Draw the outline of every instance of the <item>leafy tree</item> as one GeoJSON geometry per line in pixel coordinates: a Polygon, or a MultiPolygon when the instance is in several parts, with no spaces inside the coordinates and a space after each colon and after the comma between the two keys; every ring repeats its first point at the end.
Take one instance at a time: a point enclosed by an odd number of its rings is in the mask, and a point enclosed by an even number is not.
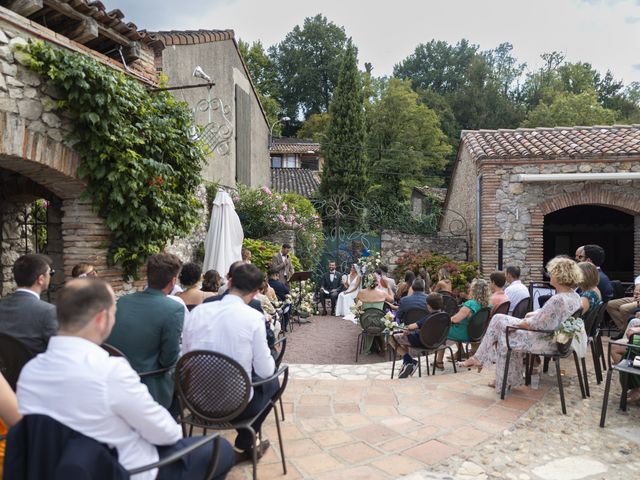
{"type": "Polygon", "coordinates": [[[337,84],[341,60],[347,39],[344,29],[329,21],[323,15],[319,14],[314,17],[306,18],[302,27],[296,26],[288,33],[283,41],[269,49],[269,53],[275,64],[280,77],[281,87],[280,100],[287,115],[293,119],[297,118],[300,112],[306,119],[312,114],[328,111],[334,90],[337,84]]]}
{"type": "Polygon", "coordinates": [[[446,137],[440,128],[437,114],[420,102],[418,94],[412,90],[410,81],[392,78],[384,87],[379,99],[371,108],[368,121],[369,126],[368,139],[372,178],[374,185],[371,192],[371,199],[386,204],[400,202],[407,197],[401,193],[403,188],[428,182],[436,175],[440,175],[447,163],[447,156],[451,151],[451,147],[447,144],[446,137]]]}
{"type": "Polygon", "coordinates": [[[357,58],[356,49],[349,39],[343,56],[337,86],[330,107],[330,119],[325,143],[322,148],[324,153],[325,161],[321,179],[320,190],[322,197],[328,198],[334,195],[347,194],[362,199],[368,188],[368,180],[366,168],[365,139],[365,121],[361,77],[357,67],[357,58]]]}
{"type": "Polygon", "coordinates": [[[327,111],[323,113],[319,113],[313,114],[306,120],[298,131],[296,135],[298,138],[311,140],[322,143],[325,139],[327,130],[330,122],[330,115],[327,111]]]}
{"type": "MultiPolygon", "coordinates": [[[[269,124],[271,125],[275,124],[281,111],[281,106],[278,100],[281,91],[276,67],[274,63],[265,51],[261,42],[257,41],[250,44],[241,40],[239,42],[239,49],[249,70],[252,80],[258,92],[259,98],[266,113],[269,124]]],[[[281,130],[281,124],[276,124],[274,130],[274,134],[280,134],[281,130]]]]}
{"type": "Polygon", "coordinates": [[[526,127],[541,127],[606,125],[615,123],[616,117],[616,112],[599,104],[596,93],[592,90],[579,93],[563,92],[557,93],[548,104],[544,100],[532,110],[522,124],[526,127]]]}

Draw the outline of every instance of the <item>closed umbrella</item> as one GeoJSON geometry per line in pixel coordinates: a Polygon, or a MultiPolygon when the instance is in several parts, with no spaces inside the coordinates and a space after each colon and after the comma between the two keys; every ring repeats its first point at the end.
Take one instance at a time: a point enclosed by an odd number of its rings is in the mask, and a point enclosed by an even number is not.
{"type": "Polygon", "coordinates": [[[237,214],[232,199],[226,191],[220,190],[217,194],[213,203],[210,225],[205,240],[205,248],[204,271],[214,269],[224,277],[233,262],[241,260],[241,252],[244,235],[240,220],[237,214]]]}

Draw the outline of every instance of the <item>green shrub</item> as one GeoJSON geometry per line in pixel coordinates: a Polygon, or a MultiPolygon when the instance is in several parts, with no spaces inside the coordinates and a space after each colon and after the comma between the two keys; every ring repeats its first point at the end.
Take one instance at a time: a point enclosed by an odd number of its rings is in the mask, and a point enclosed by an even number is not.
{"type": "Polygon", "coordinates": [[[434,285],[437,281],[437,275],[440,268],[444,267],[448,269],[453,290],[455,294],[462,294],[466,293],[469,284],[473,279],[478,277],[478,264],[474,262],[462,262],[453,260],[443,255],[426,251],[420,252],[411,252],[406,254],[398,260],[396,269],[394,272],[396,279],[401,280],[405,273],[410,270],[417,274],[420,268],[425,268],[429,274],[434,285]]]}
{"type": "MultiPolygon", "coordinates": [[[[274,255],[278,253],[281,249],[281,246],[267,241],[245,238],[242,246],[252,252],[251,262],[264,272],[268,272],[269,265],[274,255]]],[[[295,255],[290,254],[292,265],[295,271],[301,271],[302,269],[300,261],[295,255]]]]}

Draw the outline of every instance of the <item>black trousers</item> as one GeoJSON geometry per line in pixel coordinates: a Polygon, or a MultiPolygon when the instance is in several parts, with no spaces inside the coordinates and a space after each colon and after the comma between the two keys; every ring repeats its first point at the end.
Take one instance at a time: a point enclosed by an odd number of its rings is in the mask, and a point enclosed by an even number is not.
{"type": "MultiPolygon", "coordinates": [[[[211,459],[213,448],[213,443],[208,443],[192,452],[181,459],[160,469],[158,473],[157,480],[184,480],[204,478],[205,473],[211,459]]],[[[234,466],[235,460],[235,454],[229,442],[224,439],[219,439],[220,445],[218,453],[218,463],[214,475],[214,480],[221,480],[225,478],[229,470],[234,466]]],[[[185,447],[186,447],[199,440],[202,437],[190,437],[179,440],[175,445],[165,446],[157,446],[160,459],[164,458],[185,447]]]]}
{"type": "Polygon", "coordinates": [[[336,304],[339,293],[338,291],[332,291],[328,294],[327,295],[324,291],[320,290],[320,298],[322,302],[324,309],[324,303],[327,298],[329,298],[331,303],[331,313],[335,313],[336,304]]]}
{"type": "MultiPolygon", "coordinates": [[[[280,386],[277,378],[265,384],[254,388],[253,396],[251,400],[244,411],[236,420],[242,420],[252,418],[275,396],[280,386]]],[[[240,429],[235,441],[235,445],[238,449],[246,451],[252,449],[252,438],[250,433],[245,429],[240,429]]],[[[257,434],[260,430],[261,426],[271,409],[266,409],[251,425],[257,434]]],[[[260,379],[254,376],[255,381],[260,379]]]]}

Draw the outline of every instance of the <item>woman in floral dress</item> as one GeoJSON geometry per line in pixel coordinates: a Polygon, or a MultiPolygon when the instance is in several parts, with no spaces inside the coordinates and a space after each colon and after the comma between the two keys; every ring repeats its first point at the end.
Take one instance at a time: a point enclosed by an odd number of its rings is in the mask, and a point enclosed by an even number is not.
{"type": "MultiPolygon", "coordinates": [[[[550,283],[556,290],[556,294],[540,309],[527,315],[522,319],[500,314],[494,316],[476,353],[467,360],[458,364],[461,367],[488,367],[496,362],[496,380],[492,385],[499,394],[502,385],[507,349],[505,333],[507,325],[531,329],[555,330],[559,325],[581,307],[581,299],[574,290],[582,278],[582,272],[573,260],[565,257],[557,257],[549,261],[546,268],[550,276],[550,283]]],[[[524,359],[526,351],[547,352],[556,352],[555,342],[548,334],[519,330],[509,333],[509,343],[513,350],[511,354],[507,383],[511,388],[524,384],[524,359]]]]}

